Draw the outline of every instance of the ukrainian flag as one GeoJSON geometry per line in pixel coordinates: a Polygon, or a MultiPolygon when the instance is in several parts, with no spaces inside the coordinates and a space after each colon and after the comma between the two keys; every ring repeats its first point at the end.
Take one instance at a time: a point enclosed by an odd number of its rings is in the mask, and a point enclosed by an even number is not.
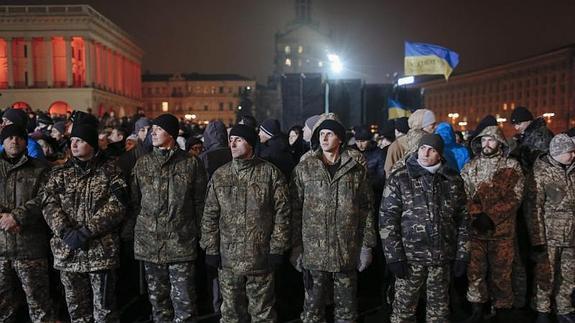
{"type": "Polygon", "coordinates": [[[455,67],[459,64],[459,55],[455,52],[443,47],[431,44],[405,42],[405,48],[404,75],[444,75],[445,79],[447,80],[455,67]]]}
{"type": "Polygon", "coordinates": [[[391,120],[403,117],[409,117],[411,114],[411,112],[401,105],[398,101],[391,99],[388,98],[388,120],[391,120]]]}

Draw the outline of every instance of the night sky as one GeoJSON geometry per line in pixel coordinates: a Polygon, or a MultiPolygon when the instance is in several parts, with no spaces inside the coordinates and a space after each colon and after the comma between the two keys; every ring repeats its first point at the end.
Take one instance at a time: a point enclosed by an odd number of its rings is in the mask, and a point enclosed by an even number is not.
{"type": "MultiPolygon", "coordinates": [[[[386,75],[403,71],[403,42],[406,40],[439,44],[457,51],[461,61],[455,74],[504,63],[538,54],[570,44],[575,43],[575,0],[532,1],[528,0],[418,0],[314,0],[313,15],[323,31],[334,33],[339,53],[347,67],[344,77],[359,77],[371,83],[392,81],[386,75]]],[[[142,70],[154,73],[190,72],[209,73],[236,73],[255,78],[263,84],[273,69],[274,32],[282,29],[295,16],[293,0],[163,0],[51,1],[1,0],[0,4],[89,4],[133,36],[137,43],[145,52],[142,70]]]]}

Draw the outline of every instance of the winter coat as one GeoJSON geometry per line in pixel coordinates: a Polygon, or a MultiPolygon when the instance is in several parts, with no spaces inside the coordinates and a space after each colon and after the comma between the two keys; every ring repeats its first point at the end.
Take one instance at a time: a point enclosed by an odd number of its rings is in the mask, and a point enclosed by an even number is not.
{"type": "Polygon", "coordinates": [[[361,152],[366,159],[367,165],[368,178],[371,184],[374,191],[380,194],[383,190],[385,182],[385,159],[386,155],[382,149],[378,148],[375,142],[370,142],[368,146],[365,151],[361,152]]]}
{"type": "Polygon", "coordinates": [[[270,254],[281,255],[289,248],[290,210],[287,182],[279,169],[272,164],[254,156],[252,160],[241,160],[235,159],[216,170],[208,185],[207,196],[202,221],[202,232],[201,245],[208,255],[221,255],[222,267],[239,274],[256,274],[272,271],[268,259],[270,254]]]}
{"type": "Polygon", "coordinates": [[[447,165],[458,172],[460,172],[464,165],[468,162],[470,158],[470,154],[468,149],[462,145],[456,143],[455,134],[452,127],[447,123],[443,122],[439,123],[435,131],[443,139],[444,145],[443,156],[447,163],[447,165]]]}
{"type": "Polygon", "coordinates": [[[463,188],[463,182],[460,176],[452,169],[444,164],[434,173],[429,172],[417,163],[417,154],[413,153],[407,158],[405,165],[394,171],[390,176],[384,190],[383,199],[380,209],[380,234],[386,259],[388,263],[404,261],[425,265],[442,265],[454,260],[469,261],[469,219],[465,206],[466,197],[463,188]]]}
{"type": "Polygon", "coordinates": [[[223,123],[219,121],[213,121],[208,124],[204,133],[204,146],[205,150],[199,156],[208,175],[208,178],[211,178],[216,169],[229,162],[233,159],[228,144],[227,132],[223,123]]]}
{"type": "Polygon", "coordinates": [[[495,231],[484,234],[473,231],[474,238],[485,240],[496,240],[511,239],[515,238],[516,215],[523,198],[524,182],[524,176],[519,163],[515,159],[507,157],[509,150],[501,129],[497,126],[488,126],[474,140],[474,145],[478,150],[474,152],[476,157],[466,164],[461,173],[465,183],[465,189],[468,199],[468,209],[472,221],[480,212],[488,215],[495,225],[495,231]],[[483,136],[491,136],[501,143],[500,153],[490,156],[482,156],[480,143],[483,136]]]}
{"type": "Polygon", "coordinates": [[[101,154],[97,154],[83,167],[76,158],[72,158],[63,165],[53,169],[43,192],[43,214],[46,221],[53,233],[50,243],[52,252],[54,256],[54,267],[60,270],[74,272],[91,272],[110,269],[119,266],[119,239],[118,228],[124,217],[125,206],[128,202],[127,191],[127,186],[118,168],[111,162],[106,162],[101,154]],[[85,249],[72,250],[63,242],[63,235],[67,230],[80,228],[85,226],[92,234],[85,249]]]}
{"type": "Polygon", "coordinates": [[[4,159],[5,154],[3,151],[0,155],[0,212],[11,213],[20,227],[20,232],[12,233],[2,230],[0,232],[0,259],[33,259],[49,257],[49,229],[42,216],[42,197],[39,193],[46,181],[49,169],[45,162],[23,155],[17,163],[13,165],[4,159]]]}
{"type": "Polygon", "coordinates": [[[131,192],[134,211],[137,216],[134,232],[134,255],[136,259],[159,264],[164,264],[187,261],[195,261],[197,254],[197,245],[199,238],[199,227],[203,210],[206,185],[206,176],[199,159],[187,155],[184,151],[176,147],[165,154],[157,148],[137,161],[132,174],[131,192]]]}
{"type": "Polygon", "coordinates": [[[533,173],[533,179],[530,183],[529,187],[530,197],[533,202],[533,207],[528,212],[531,224],[531,240],[533,245],[541,245],[545,244],[555,247],[575,247],[575,162],[569,166],[565,166],[559,163],[547,154],[541,156],[535,161],[533,173]]]}
{"type": "Polygon", "coordinates": [[[531,172],[534,163],[538,156],[549,151],[549,146],[550,142],[553,137],[553,133],[548,128],[544,119],[541,117],[532,121],[532,123],[528,126],[524,132],[524,134],[516,137],[515,148],[511,154],[519,160],[525,173],[531,172]]]}
{"type": "Polygon", "coordinates": [[[303,250],[303,267],[307,269],[331,272],[338,272],[356,269],[361,248],[373,248],[376,243],[376,237],[372,214],[373,210],[372,190],[368,181],[366,168],[360,164],[350,152],[354,150],[344,149],[340,155],[340,165],[332,178],[322,160],[322,153],[321,148],[300,162],[293,171],[290,189],[290,193],[292,204],[292,242],[294,250],[303,250]]]}
{"type": "Polygon", "coordinates": [[[292,171],[296,164],[289,150],[289,144],[287,138],[282,134],[271,138],[259,147],[259,152],[258,157],[270,162],[280,169],[286,178],[290,177],[292,171]]]}

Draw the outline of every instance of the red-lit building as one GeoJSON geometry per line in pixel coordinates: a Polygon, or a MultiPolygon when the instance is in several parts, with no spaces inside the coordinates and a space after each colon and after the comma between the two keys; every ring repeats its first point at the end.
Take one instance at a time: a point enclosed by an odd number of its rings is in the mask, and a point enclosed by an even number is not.
{"type": "Polygon", "coordinates": [[[506,135],[511,135],[515,132],[509,121],[511,112],[517,106],[527,106],[535,116],[545,116],[549,127],[555,134],[575,126],[575,44],[556,50],[510,63],[450,77],[448,82],[441,80],[426,82],[414,85],[423,89],[424,97],[424,105],[435,112],[439,119],[450,121],[456,130],[472,130],[483,117],[489,114],[498,117],[506,135]]]}
{"type": "Polygon", "coordinates": [[[37,109],[60,113],[68,109],[86,110],[90,108],[95,113],[113,111],[120,116],[134,112],[141,104],[141,64],[143,52],[126,32],[88,5],[47,5],[45,6],[0,6],[0,94],[0,108],[11,106],[16,102],[25,103],[33,109],[37,109]]]}

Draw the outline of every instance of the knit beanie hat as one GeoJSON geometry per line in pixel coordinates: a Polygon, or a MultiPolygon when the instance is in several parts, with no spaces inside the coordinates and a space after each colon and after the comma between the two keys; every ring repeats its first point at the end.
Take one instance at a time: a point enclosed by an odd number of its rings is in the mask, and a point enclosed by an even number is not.
{"type": "Polygon", "coordinates": [[[28,138],[28,136],[26,130],[19,125],[15,124],[11,124],[3,128],[1,132],[0,133],[0,143],[4,144],[4,140],[12,136],[17,136],[24,139],[26,142],[28,138]]]}
{"type": "Polygon", "coordinates": [[[354,136],[356,140],[367,141],[372,139],[373,137],[373,135],[370,130],[366,127],[362,126],[363,127],[359,127],[355,128],[355,131],[354,136]]]}
{"type": "Polygon", "coordinates": [[[180,127],[179,126],[179,121],[174,115],[168,114],[162,114],[156,118],[152,121],[152,125],[155,125],[160,127],[169,134],[173,137],[174,141],[176,141],[178,136],[180,127]]]}
{"type": "Polygon", "coordinates": [[[442,140],[441,136],[440,136],[436,134],[425,134],[420,140],[418,147],[419,148],[424,145],[426,145],[432,147],[441,155],[443,154],[444,144],[443,140],[442,140]]]}
{"type": "Polygon", "coordinates": [[[512,111],[511,118],[511,123],[513,124],[517,124],[526,121],[530,121],[534,119],[534,118],[531,112],[525,107],[520,106],[516,108],[512,111]]]}
{"type": "Polygon", "coordinates": [[[320,131],[324,129],[330,130],[334,132],[342,142],[346,142],[346,131],[342,124],[335,120],[329,119],[325,120],[319,124],[314,132],[317,132],[318,135],[320,131]]]}
{"type": "Polygon", "coordinates": [[[258,136],[255,130],[255,129],[250,126],[241,124],[236,124],[238,125],[233,126],[229,134],[229,137],[234,136],[240,137],[244,139],[244,140],[248,142],[252,148],[255,148],[257,144],[258,140],[258,136]]]}
{"type": "Polygon", "coordinates": [[[54,128],[63,135],[65,134],[66,126],[66,121],[59,121],[55,123],[54,122],[53,128],[54,128]]]}
{"type": "Polygon", "coordinates": [[[73,130],[72,128],[71,138],[77,137],[85,141],[97,151],[99,147],[98,144],[98,129],[93,126],[89,124],[81,124],[79,125],[74,125],[73,130]]]}
{"type": "Polygon", "coordinates": [[[2,117],[7,119],[14,124],[16,124],[23,128],[26,128],[28,123],[28,116],[24,110],[18,109],[9,108],[3,113],[2,117]]]}
{"type": "Polygon", "coordinates": [[[572,138],[567,135],[562,133],[554,136],[550,143],[549,152],[552,157],[556,157],[562,154],[572,152],[570,151],[575,151],[575,143],[572,138]]]}
{"type": "Polygon", "coordinates": [[[72,113],[70,119],[74,126],[87,124],[97,129],[99,126],[99,120],[93,115],[82,111],[76,110],[72,113]]]}
{"type": "Polygon", "coordinates": [[[266,119],[260,126],[260,130],[261,130],[266,134],[271,137],[277,136],[281,133],[281,129],[279,121],[275,119],[266,119]]]}
{"type": "Polygon", "coordinates": [[[408,117],[403,117],[395,119],[394,120],[394,128],[400,132],[404,134],[406,134],[409,130],[410,128],[408,124],[408,117]]]}
{"type": "Polygon", "coordinates": [[[422,129],[435,123],[436,121],[435,115],[434,114],[431,110],[425,109],[423,109],[422,123],[421,127],[422,129]]]}
{"type": "Polygon", "coordinates": [[[151,126],[151,122],[148,118],[144,117],[140,117],[135,123],[134,128],[134,133],[138,133],[142,128],[151,126]]]}

